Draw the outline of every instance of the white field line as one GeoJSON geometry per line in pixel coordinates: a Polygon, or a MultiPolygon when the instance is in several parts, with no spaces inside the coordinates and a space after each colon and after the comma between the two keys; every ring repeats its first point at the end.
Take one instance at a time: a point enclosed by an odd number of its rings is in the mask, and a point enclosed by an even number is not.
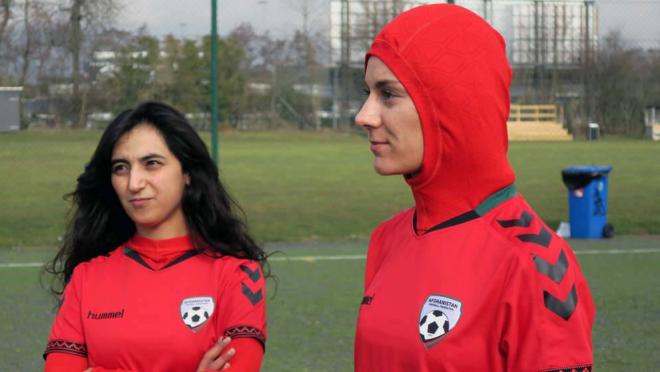
{"type": "MultiPolygon", "coordinates": [[[[367,257],[364,255],[326,255],[324,256],[301,256],[275,257],[268,259],[269,262],[298,261],[308,262],[325,261],[359,260],[363,260],[367,257]]],[[[660,253],[660,249],[654,248],[647,249],[637,249],[625,250],[621,249],[603,250],[578,250],[574,251],[576,255],[595,255],[608,254],[612,255],[621,254],[637,254],[660,253]]],[[[37,262],[28,262],[24,263],[0,263],[0,269],[7,268],[26,268],[41,267],[45,263],[37,262]]]]}

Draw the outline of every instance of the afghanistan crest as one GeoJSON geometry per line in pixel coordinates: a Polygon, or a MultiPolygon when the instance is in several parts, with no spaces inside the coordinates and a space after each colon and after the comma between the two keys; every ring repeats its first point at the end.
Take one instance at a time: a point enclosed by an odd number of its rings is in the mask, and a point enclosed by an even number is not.
{"type": "Polygon", "coordinates": [[[430,295],[423,304],[419,318],[419,334],[422,341],[427,349],[434,346],[444,338],[457,324],[461,316],[461,310],[462,302],[449,297],[438,295],[430,295]]]}
{"type": "Polygon", "coordinates": [[[209,320],[215,309],[215,304],[212,297],[191,297],[183,300],[180,306],[180,313],[182,320],[187,327],[196,332],[209,320]]]}

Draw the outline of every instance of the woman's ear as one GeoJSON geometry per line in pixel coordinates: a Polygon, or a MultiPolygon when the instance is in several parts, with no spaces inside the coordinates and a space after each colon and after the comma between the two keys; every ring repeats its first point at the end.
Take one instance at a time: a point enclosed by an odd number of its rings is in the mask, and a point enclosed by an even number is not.
{"type": "Polygon", "coordinates": [[[184,174],[185,185],[189,187],[191,182],[189,174],[185,173],[187,174],[184,174]]]}

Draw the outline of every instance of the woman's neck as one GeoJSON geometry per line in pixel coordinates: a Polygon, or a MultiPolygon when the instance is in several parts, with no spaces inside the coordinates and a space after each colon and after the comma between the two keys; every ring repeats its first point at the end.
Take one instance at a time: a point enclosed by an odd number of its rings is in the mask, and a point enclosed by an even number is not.
{"type": "Polygon", "coordinates": [[[137,234],[143,237],[154,240],[161,240],[173,238],[188,235],[188,230],[186,224],[179,226],[137,226],[137,234]]]}

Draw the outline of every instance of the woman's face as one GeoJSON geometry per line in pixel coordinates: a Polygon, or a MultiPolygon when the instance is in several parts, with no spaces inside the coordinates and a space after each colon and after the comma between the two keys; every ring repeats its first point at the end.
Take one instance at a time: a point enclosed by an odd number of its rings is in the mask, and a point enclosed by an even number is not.
{"type": "Polygon", "coordinates": [[[423,158],[423,138],[420,120],[413,102],[404,87],[388,67],[379,59],[371,56],[366,67],[365,80],[368,90],[368,97],[355,119],[356,125],[366,129],[371,146],[371,150],[375,157],[374,162],[374,168],[380,175],[405,174],[412,174],[420,169],[423,158]]]}
{"type": "Polygon", "coordinates": [[[184,190],[189,180],[188,175],[183,172],[181,164],[166,144],[162,135],[156,128],[149,124],[143,123],[123,135],[117,142],[113,150],[111,164],[111,179],[113,187],[126,213],[136,225],[139,234],[147,237],[160,239],[183,235],[187,233],[186,225],[181,203],[184,190]]]}

